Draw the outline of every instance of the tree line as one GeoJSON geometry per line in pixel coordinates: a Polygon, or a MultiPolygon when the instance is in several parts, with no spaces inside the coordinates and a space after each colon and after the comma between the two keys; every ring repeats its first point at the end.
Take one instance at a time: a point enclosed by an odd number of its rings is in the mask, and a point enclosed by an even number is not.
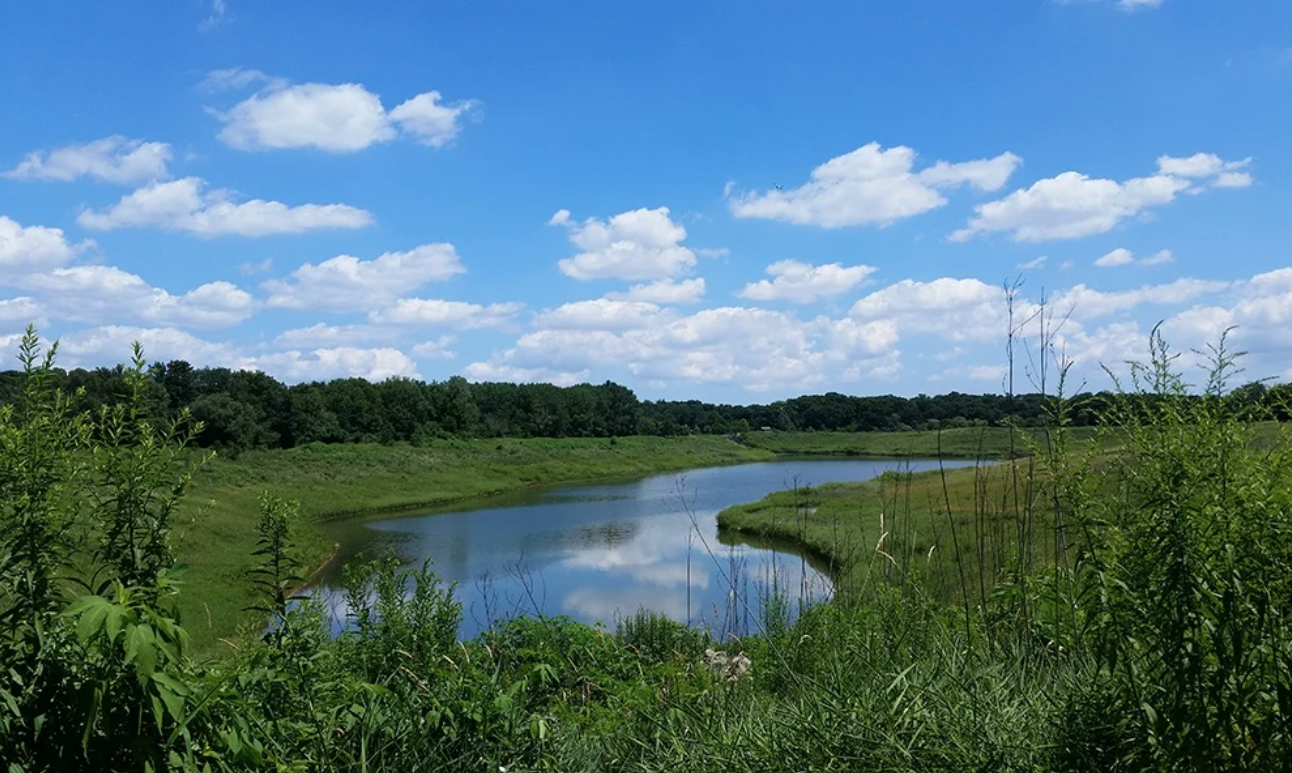
{"type": "MultiPolygon", "coordinates": [[[[635,435],[726,434],[772,429],[786,431],[895,431],[1017,424],[1030,427],[1045,422],[1049,398],[1037,393],[1015,395],[950,393],[933,396],[854,396],[833,392],[759,404],[716,404],[700,401],[640,400],[630,388],[611,382],[560,387],[551,384],[473,383],[459,376],[433,383],[398,377],[375,383],[356,377],[287,385],[264,373],[218,367],[196,367],[183,360],[153,363],[147,370],[144,398],[155,416],[173,418],[185,409],[204,425],[197,444],[233,451],[261,448],[289,448],[310,443],[408,442],[422,445],[441,438],[548,437],[609,437],[635,435]]],[[[78,411],[119,404],[128,393],[128,367],[54,370],[60,386],[76,397],[78,411]]],[[[1268,407],[1274,419],[1287,420],[1292,386],[1251,383],[1237,390],[1246,404],[1268,407]]],[[[1077,396],[1070,419],[1078,426],[1097,424],[1116,398],[1110,391],[1077,396]]],[[[12,402],[22,386],[20,371],[1,371],[0,405],[12,402]]]]}

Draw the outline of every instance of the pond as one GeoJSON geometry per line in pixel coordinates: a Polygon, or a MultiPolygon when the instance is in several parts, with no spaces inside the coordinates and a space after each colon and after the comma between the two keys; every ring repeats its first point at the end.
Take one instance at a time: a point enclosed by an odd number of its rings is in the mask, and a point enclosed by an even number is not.
{"type": "Polygon", "coordinates": [[[325,525],[329,536],[343,547],[315,590],[336,621],[344,621],[345,607],[340,587],[342,567],[361,554],[378,555],[392,549],[402,560],[419,564],[427,558],[440,578],[457,584],[456,593],[464,608],[461,636],[472,637],[499,618],[523,614],[565,615],[582,622],[612,625],[621,617],[646,609],[721,633],[748,631],[758,618],[761,597],[774,585],[794,609],[829,595],[831,587],[822,567],[795,553],[792,546],[772,545],[717,532],[716,513],[732,505],[754,501],[779,490],[838,481],[865,481],[890,470],[915,471],[937,468],[937,461],[902,459],[794,459],[687,471],[627,481],[539,489],[396,518],[344,520],[325,525]]]}

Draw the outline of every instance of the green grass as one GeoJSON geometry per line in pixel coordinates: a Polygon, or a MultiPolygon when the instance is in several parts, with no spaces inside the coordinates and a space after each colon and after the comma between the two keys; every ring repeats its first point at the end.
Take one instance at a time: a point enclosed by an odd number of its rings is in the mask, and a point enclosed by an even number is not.
{"type": "MultiPolygon", "coordinates": [[[[745,441],[752,447],[768,450],[779,455],[801,455],[854,456],[896,458],[910,457],[964,459],[1003,459],[1026,453],[1015,431],[1000,427],[950,429],[941,431],[883,432],[803,432],[757,431],[745,433],[745,441]]],[[[1093,435],[1093,429],[1081,428],[1072,431],[1073,439],[1078,441],[1093,435]]]]}
{"type": "Polygon", "coordinates": [[[613,477],[626,477],[770,459],[771,452],[741,446],[721,436],[675,438],[561,439],[449,440],[418,449],[407,445],[309,445],[297,449],[247,452],[235,459],[215,458],[199,472],[190,498],[178,551],[184,574],[183,616],[198,652],[216,651],[218,639],[238,636],[239,629],[256,624],[257,618],[242,611],[252,600],[246,573],[252,568],[259,495],[266,491],[301,503],[302,522],[296,539],[311,570],[331,554],[332,546],[313,523],[344,516],[425,508],[531,487],[613,477]]]}
{"type": "Polygon", "coordinates": [[[860,600],[879,580],[899,573],[917,580],[944,601],[961,597],[959,566],[976,582],[980,563],[988,569],[989,584],[994,584],[1000,544],[1007,544],[1004,517],[984,518],[979,509],[984,504],[998,504],[1006,489],[1009,465],[986,468],[964,468],[945,471],[945,488],[939,470],[910,474],[890,473],[878,479],[859,483],[829,483],[814,487],[775,493],[761,500],[728,508],[717,515],[723,540],[735,541],[746,536],[804,550],[836,581],[836,590],[843,601],[860,600]]]}

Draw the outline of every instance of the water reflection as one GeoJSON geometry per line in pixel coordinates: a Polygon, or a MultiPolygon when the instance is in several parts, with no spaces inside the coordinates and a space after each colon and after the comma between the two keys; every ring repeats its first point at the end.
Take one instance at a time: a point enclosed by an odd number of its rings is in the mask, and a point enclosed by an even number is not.
{"type": "MultiPolygon", "coordinates": [[[[828,567],[812,557],[800,558],[789,545],[718,534],[715,516],[720,509],[793,486],[870,479],[890,469],[928,469],[933,461],[847,460],[792,460],[701,470],[618,483],[535,491],[415,516],[328,524],[329,535],[344,545],[338,564],[354,560],[356,554],[394,549],[402,559],[418,563],[429,558],[442,579],[459,584],[456,592],[465,609],[461,635],[473,636],[499,617],[520,614],[565,614],[584,622],[613,624],[617,618],[646,608],[679,620],[729,632],[758,619],[762,596],[775,586],[796,606],[829,595],[828,567]]],[[[345,602],[339,590],[340,566],[334,566],[320,584],[319,595],[336,620],[345,619],[345,602]]]]}

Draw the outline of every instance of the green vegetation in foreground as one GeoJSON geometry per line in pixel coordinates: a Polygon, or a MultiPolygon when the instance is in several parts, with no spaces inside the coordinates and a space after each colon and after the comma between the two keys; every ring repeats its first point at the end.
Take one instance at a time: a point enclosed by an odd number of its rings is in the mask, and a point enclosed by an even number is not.
{"type": "MultiPolygon", "coordinates": [[[[65,771],[177,772],[360,771],[824,771],[1094,773],[1287,771],[1292,751],[1292,437],[1253,426],[1224,385],[1233,360],[1220,348],[1203,396],[1191,399],[1156,332],[1151,365],[1137,369],[1123,409],[1110,416],[1119,447],[1074,443],[1061,431],[1031,459],[988,468],[999,476],[982,484],[889,475],[875,497],[885,505],[866,586],[791,617],[789,599],[772,583],[753,629],[722,640],[646,612],[619,623],[613,632],[557,618],[501,620],[474,641],[455,641],[463,609],[429,568],[401,569],[393,558],[348,568],[344,628],[337,636],[316,604],[291,599],[303,565],[290,539],[299,504],[266,493],[258,500],[253,605],[275,623],[221,661],[196,661],[176,604],[184,591],[173,583],[175,516],[190,487],[189,432],[154,425],[140,409],[147,375],[139,352],[127,378],[130,400],[89,415],[51,387],[51,365],[29,332],[22,346],[26,374],[20,399],[0,409],[0,754],[6,773],[65,771]],[[939,604],[917,570],[922,496],[940,490],[962,604],[939,604]],[[964,546],[985,555],[993,534],[992,559],[971,564],[964,546]],[[969,538],[968,523],[991,524],[969,538]],[[1009,570],[993,581],[990,566],[1009,570]]],[[[827,511],[833,488],[801,493],[794,518],[827,511]]],[[[1054,399],[1054,426],[1063,426],[1071,403],[1054,399]]],[[[948,537],[933,535],[929,563],[948,537]]]]}
{"type": "MultiPolygon", "coordinates": [[[[891,432],[800,432],[760,431],[745,433],[744,437],[748,445],[781,455],[798,456],[824,455],[831,456],[855,456],[888,458],[1004,459],[1028,453],[1020,431],[1005,427],[971,427],[951,429],[891,432]]],[[[1095,428],[1073,429],[1074,437],[1093,437],[1095,428]]]]}
{"type": "Polygon", "coordinates": [[[246,574],[253,567],[259,497],[266,491],[300,502],[299,543],[315,567],[333,550],[312,523],[334,517],[424,508],[529,487],[613,477],[626,477],[770,459],[770,452],[746,447],[719,436],[686,436],[674,438],[445,440],[420,448],[402,444],[312,444],[292,449],[251,451],[235,459],[213,458],[196,475],[177,552],[187,589],[180,602],[196,651],[212,651],[218,639],[234,635],[240,625],[256,625],[262,616],[243,612],[254,596],[246,574]]]}

